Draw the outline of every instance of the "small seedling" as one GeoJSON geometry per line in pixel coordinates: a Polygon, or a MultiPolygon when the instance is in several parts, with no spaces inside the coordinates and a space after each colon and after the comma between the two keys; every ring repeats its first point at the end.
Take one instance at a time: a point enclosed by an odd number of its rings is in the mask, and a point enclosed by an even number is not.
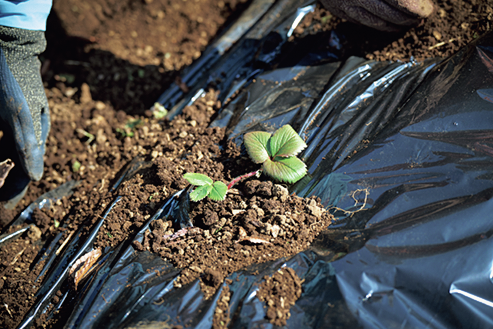
{"type": "Polygon", "coordinates": [[[244,139],[245,146],[250,157],[255,163],[262,164],[262,172],[278,181],[290,183],[295,183],[306,175],[307,169],[303,161],[296,157],[307,145],[290,125],[285,125],[279,129],[272,135],[266,132],[252,132],[245,134],[244,139]]]}
{"type": "Polygon", "coordinates": [[[184,174],[184,178],[188,180],[191,184],[198,187],[189,194],[192,201],[199,201],[207,196],[211,199],[217,201],[224,200],[228,190],[241,180],[254,176],[259,176],[262,172],[278,181],[292,183],[296,182],[305,176],[307,171],[306,166],[303,161],[296,157],[307,145],[290,125],[285,125],[279,129],[272,135],[266,132],[253,132],[245,134],[244,143],[250,158],[256,163],[262,164],[262,168],[253,172],[242,175],[234,179],[227,185],[219,181],[213,182],[212,179],[203,174],[191,173],[184,174]]]}
{"type": "Polygon", "coordinates": [[[86,142],[84,143],[88,144],[92,144],[91,143],[95,138],[96,137],[92,134],[80,128],[75,130],[84,136],[88,138],[86,142]]]}
{"type": "Polygon", "coordinates": [[[72,171],[75,173],[79,171],[81,167],[81,163],[80,162],[76,160],[72,165],[72,171]]]}
{"type": "Polygon", "coordinates": [[[142,123],[142,121],[139,117],[139,119],[131,120],[127,121],[125,125],[125,127],[133,130],[134,129],[142,123]]]}
{"type": "Polygon", "coordinates": [[[183,177],[193,185],[197,186],[190,194],[190,199],[196,202],[201,200],[208,196],[211,199],[217,201],[224,200],[228,189],[227,185],[220,181],[213,182],[213,180],[207,176],[203,174],[195,173],[186,173],[183,177]]]}
{"type": "Polygon", "coordinates": [[[138,119],[134,120],[130,120],[126,123],[124,128],[116,128],[116,132],[120,134],[123,138],[128,137],[134,137],[134,131],[142,122],[142,120],[141,119],[138,119]]]}
{"type": "Polygon", "coordinates": [[[126,129],[119,128],[116,128],[116,132],[120,134],[123,137],[133,137],[134,135],[135,134],[131,131],[127,131],[126,129]]]}
{"type": "Polygon", "coordinates": [[[330,15],[325,16],[321,18],[322,25],[326,24],[332,17],[332,15],[328,14],[330,15]]]}
{"type": "Polygon", "coordinates": [[[164,106],[157,102],[156,102],[151,109],[151,111],[155,119],[163,119],[168,113],[168,112],[164,106]]]}

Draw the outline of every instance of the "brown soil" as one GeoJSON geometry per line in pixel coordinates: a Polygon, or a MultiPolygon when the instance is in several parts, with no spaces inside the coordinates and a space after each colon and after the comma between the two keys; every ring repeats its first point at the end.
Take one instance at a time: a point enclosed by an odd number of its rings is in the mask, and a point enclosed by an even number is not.
{"type": "Polygon", "coordinates": [[[461,48],[487,31],[491,29],[493,22],[493,1],[489,0],[480,0],[466,1],[456,0],[452,1],[436,0],[438,8],[430,18],[422,21],[420,25],[405,32],[405,34],[397,40],[386,46],[382,50],[378,50],[367,56],[369,59],[386,60],[407,60],[412,56],[419,61],[432,57],[446,57],[451,55],[461,48]]]}
{"type": "Polygon", "coordinates": [[[271,276],[264,277],[265,281],[260,284],[257,296],[260,300],[265,302],[267,308],[266,317],[270,322],[277,326],[282,326],[286,325],[286,321],[290,318],[289,308],[294,305],[297,299],[301,296],[302,290],[302,283],[300,279],[292,268],[281,268],[271,276]]]}
{"type": "MultiPolygon", "coordinates": [[[[230,321],[229,302],[231,298],[231,292],[228,285],[225,285],[219,297],[213,318],[213,329],[227,328],[230,321]]],[[[227,283],[231,285],[231,280],[227,279],[227,283]]]]}
{"type": "Polygon", "coordinates": [[[163,236],[173,234],[177,231],[170,229],[171,222],[156,221],[151,224],[152,233],[144,239],[144,244],[136,246],[138,250],[149,250],[159,254],[178,268],[183,268],[179,279],[175,281],[175,286],[180,287],[200,277],[201,287],[207,298],[213,295],[226,276],[249,265],[291,256],[307,249],[316,236],[330,224],[333,217],[314,198],[304,199],[288,194],[288,190],[280,185],[274,185],[269,181],[263,182],[252,180],[245,183],[237,194],[229,193],[225,201],[217,202],[203,201],[194,205],[191,215],[195,227],[183,232],[183,235],[176,238],[163,236]]]}
{"type": "MultiPolygon", "coordinates": [[[[134,235],[168,197],[189,185],[181,176],[187,172],[205,173],[215,180],[228,181],[248,170],[256,169],[226,137],[222,129],[208,127],[211,118],[222,105],[216,100],[217,91],[211,91],[171,122],[154,118],[147,110],[164,90],[179,77],[179,71],[199,57],[207,45],[248,3],[236,0],[220,1],[203,0],[182,2],[158,0],[133,1],[55,0],[47,34],[49,47],[42,57],[42,70],[52,118],[52,128],[48,139],[43,180],[32,184],[26,196],[14,210],[0,210],[0,229],[3,233],[17,230],[9,225],[23,209],[42,194],[72,180],[81,181],[74,193],[33,214],[34,225],[18,239],[0,247],[0,327],[13,328],[21,321],[33,302],[43,276],[44,254],[52,250],[59,254],[80,226],[87,233],[118,194],[122,197],[110,213],[95,243],[95,248],[115,246],[134,235]],[[123,183],[117,191],[111,189],[121,171],[138,155],[144,160],[136,175],[123,183]]],[[[156,252],[183,270],[176,285],[182,285],[200,277],[203,290],[209,296],[216,290],[226,275],[254,262],[261,262],[295,254],[307,248],[315,236],[329,224],[330,217],[315,199],[304,199],[279,193],[279,187],[265,181],[250,180],[237,185],[226,201],[214,203],[204,201],[192,205],[191,218],[196,228],[183,231],[171,225],[171,219],[154,221],[143,242],[133,244],[136,248],[156,252]],[[254,243],[259,239],[270,243],[254,243]]],[[[332,27],[348,35],[340,56],[359,55],[384,59],[407,59],[412,55],[419,59],[431,56],[446,56],[490,28],[492,1],[450,1],[439,1],[441,9],[432,19],[401,35],[383,35],[365,28],[342,22],[319,8],[301,24],[291,42],[294,48],[321,37],[329,40],[332,27]]],[[[228,320],[216,311],[214,326],[226,325],[228,320]]],[[[56,317],[49,322],[38,321],[37,327],[57,327],[56,317]]],[[[224,288],[220,305],[227,304],[228,293],[224,288]]]]}
{"type": "MultiPolygon", "coordinates": [[[[41,231],[35,228],[28,231],[23,238],[8,244],[8,248],[2,247],[0,250],[0,257],[1,261],[0,270],[0,297],[2,301],[2,328],[14,328],[19,319],[19,310],[25,310],[29,308],[32,302],[36,299],[34,295],[42,281],[42,276],[39,277],[43,268],[42,262],[36,262],[40,249],[40,245],[36,243],[41,237],[41,231]],[[16,297],[14,303],[12,297],[16,297]]],[[[10,229],[13,231],[14,227],[10,229]]]]}
{"type": "MultiPolygon", "coordinates": [[[[377,60],[394,60],[408,61],[412,57],[416,60],[421,61],[427,58],[449,56],[487,31],[491,30],[493,26],[493,0],[475,0],[471,1],[457,0],[435,0],[437,9],[430,18],[421,21],[419,25],[410,29],[394,34],[379,32],[369,28],[348,23],[332,16],[329,12],[322,8],[318,8],[315,12],[309,14],[295,31],[294,36],[301,37],[323,33],[327,33],[326,40],[329,40],[329,47],[324,42],[320,46],[327,47],[333,51],[339,46],[334,45],[334,36],[329,33],[334,30],[344,37],[340,40],[345,56],[356,55],[377,60]]],[[[291,40],[296,40],[293,36],[291,40]]]]}

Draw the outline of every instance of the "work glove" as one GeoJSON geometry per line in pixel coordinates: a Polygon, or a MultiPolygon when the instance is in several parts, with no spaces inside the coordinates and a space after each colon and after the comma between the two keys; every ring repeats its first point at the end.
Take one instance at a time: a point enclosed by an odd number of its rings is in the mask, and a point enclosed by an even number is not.
{"type": "Polygon", "coordinates": [[[10,200],[5,207],[12,207],[22,198],[31,180],[37,181],[41,179],[43,172],[43,158],[45,151],[45,144],[50,127],[48,104],[40,73],[40,62],[37,56],[46,49],[46,40],[43,31],[36,31],[0,26],[0,129],[4,134],[0,141],[0,162],[8,158],[12,159],[15,165],[6,179],[4,185],[0,190],[0,201],[10,200]]]}
{"type": "Polygon", "coordinates": [[[354,23],[359,23],[382,31],[395,32],[402,30],[402,28],[417,24],[421,18],[429,17],[435,9],[432,0],[320,0],[323,6],[327,9],[334,15],[354,23]]]}

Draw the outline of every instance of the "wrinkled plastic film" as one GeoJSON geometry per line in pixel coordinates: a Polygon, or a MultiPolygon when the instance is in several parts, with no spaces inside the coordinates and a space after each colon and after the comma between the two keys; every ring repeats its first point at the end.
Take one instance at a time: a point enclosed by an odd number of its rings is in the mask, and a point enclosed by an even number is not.
{"type": "MultiPolygon", "coordinates": [[[[66,326],[72,328],[84,327],[85,328],[102,326],[106,328],[118,327],[117,324],[127,322],[134,312],[141,314],[138,310],[141,303],[147,303],[150,299],[157,303],[163,288],[166,292],[174,285],[169,281],[175,279],[180,272],[156,255],[146,252],[142,254],[136,254],[135,250],[131,244],[132,239],[109,252],[113,255],[103,265],[92,282],[86,283],[87,291],[81,294],[76,300],[76,310],[72,312],[71,316],[66,326]],[[115,310],[123,310],[127,310],[115,316],[115,310]],[[109,318],[104,317],[105,313],[109,313],[109,318]],[[108,298],[113,302],[108,304],[108,298]]],[[[178,202],[178,198],[183,194],[181,190],[163,203],[156,212],[135,236],[134,240],[142,243],[145,234],[150,233],[149,225],[154,219],[165,218],[170,215],[178,202]]]]}
{"type": "MultiPolygon", "coordinates": [[[[491,254],[487,252],[484,263],[477,260],[490,249],[492,225],[488,215],[492,210],[491,158],[490,145],[493,108],[483,91],[491,89],[493,82],[488,66],[493,53],[483,46],[471,46],[438,66],[435,61],[419,64],[356,63],[354,68],[342,68],[343,76],[338,78],[311,110],[300,130],[308,142],[308,149],[302,154],[309,167],[310,177],[299,182],[293,189],[300,195],[318,195],[327,206],[335,206],[342,210],[333,209],[338,218],[335,228],[324,234],[324,239],[332,239],[348,255],[332,263],[340,292],[351,311],[364,327],[453,327],[458,320],[463,326],[488,327],[493,320],[489,314],[493,299],[491,288],[491,254]]],[[[254,116],[256,106],[246,106],[235,123],[233,137],[250,130],[251,122],[255,122],[255,129],[273,130],[286,122],[296,126],[296,120],[272,122],[271,111],[265,111],[264,120],[254,116]]],[[[286,108],[285,103],[277,101],[279,108],[286,108]]],[[[491,43],[491,36],[482,40],[491,43]]]]}
{"type": "MultiPolygon", "coordinates": [[[[487,66],[488,61],[481,45],[468,47],[434,69],[389,124],[391,128],[380,134],[373,143],[380,148],[376,151],[333,173],[350,176],[346,189],[369,188],[371,205],[369,211],[355,214],[347,224],[358,228],[365,241],[365,247],[333,263],[346,302],[353,311],[362,314],[360,321],[368,325],[384,328],[396,324],[406,323],[408,327],[456,327],[459,323],[465,327],[488,327],[492,325],[491,309],[493,294],[491,287],[491,238],[493,226],[489,217],[492,210],[491,154],[488,147],[493,119],[493,106],[475,91],[492,88],[493,80],[487,66]]],[[[491,44],[491,35],[482,39],[482,43],[491,44]]],[[[333,237],[343,239],[344,232],[339,232],[333,237]]]]}

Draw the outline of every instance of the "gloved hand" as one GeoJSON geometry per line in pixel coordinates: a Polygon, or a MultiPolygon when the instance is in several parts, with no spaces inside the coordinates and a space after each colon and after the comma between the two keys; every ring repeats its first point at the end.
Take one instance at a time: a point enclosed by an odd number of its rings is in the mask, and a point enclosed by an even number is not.
{"type": "Polygon", "coordinates": [[[428,17],[434,10],[434,5],[432,0],[320,0],[323,6],[336,16],[347,20],[354,23],[359,23],[382,31],[395,32],[400,30],[404,27],[413,25],[418,23],[420,18],[428,17]]]}
{"type": "Polygon", "coordinates": [[[37,56],[46,48],[45,32],[0,26],[0,128],[4,133],[0,145],[0,162],[10,157],[16,165],[9,174],[4,185],[0,190],[0,201],[11,200],[10,206],[14,206],[24,194],[31,180],[39,181],[43,173],[43,158],[45,151],[45,144],[50,127],[48,104],[40,74],[40,63],[37,56]]]}

